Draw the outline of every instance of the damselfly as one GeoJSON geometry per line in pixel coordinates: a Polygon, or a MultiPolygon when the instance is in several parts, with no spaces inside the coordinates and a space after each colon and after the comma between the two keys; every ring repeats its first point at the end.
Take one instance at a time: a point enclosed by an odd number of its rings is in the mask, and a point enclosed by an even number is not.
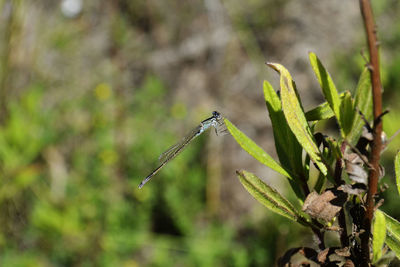
{"type": "Polygon", "coordinates": [[[145,184],[159,171],[171,160],[177,156],[194,138],[200,135],[204,132],[211,127],[214,127],[217,135],[224,134],[227,130],[222,117],[220,113],[214,110],[211,117],[203,121],[195,128],[184,137],[183,137],[181,141],[176,144],[172,146],[166,151],[159,156],[160,165],[154,170],[139,184],[139,188],[142,188],[144,184],[145,184]]]}

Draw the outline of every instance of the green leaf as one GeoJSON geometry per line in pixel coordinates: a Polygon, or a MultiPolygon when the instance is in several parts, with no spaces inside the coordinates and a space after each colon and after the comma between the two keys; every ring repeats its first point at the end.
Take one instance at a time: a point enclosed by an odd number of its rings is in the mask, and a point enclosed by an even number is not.
{"type": "Polygon", "coordinates": [[[346,91],[342,100],[341,101],[340,109],[341,119],[341,126],[342,132],[345,138],[348,134],[349,134],[352,128],[353,123],[354,119],[354,103],[352,98],[350,92],[346,91]]]}
{"type": "Polygon", "coordinates": [[[291,203],[282,196],[274,189],[266,184],[259,178],[253,174],[244,170],[236,172],[240,181],[249,193],[258,201],[272,211],[276,213],[294,221],[299,222],[299,216],[300,216],[291,203]]]}
{"type": "Polygon", "coordinates": [[[284,169],[269,155],[253,141],[249,138],[228,120],[229,119],[224,118],[225,124],[230,133],[235,139],[238,144],[247,152],[256,159],[263,164],[283,175],[291,179],[293,179],[288,172],[284,169]]]}
{"type": "Polygon", "coordinates": [[[378,210],[377,210],[375,214],[375,216],[373,224],[373,245],[372,243],[373,251],[373,263],[377,262],[381,257],[382,255],[382,248],[384,244],[386,235],[386,226],[385,217],[383,213],[378,210]]]}
{"type": "Polygon", "coordinates": [[[322,190],[324,187],[326,180],[326,178],[320,173],[319,172],[318,178],[314,186],[314,190],[319,194],[322,194],[320,193],[324,190],[322,190]]]}
{"type": "MultiPolygon", "coordinates": [[[[304,181],[304,170],[302,160],[302,148],[288,125],[281,106],[281,101],[272,86],[266,81],[264,81],[264,94],[272,125],[274,136],[276,150],[281,164],[291,175],[293,177],[304,181]]],[[[293,188],[297,195],[297,191],[301,192],[300,188],[295,186],[299,183],[293,183],[292,187],[294,186],[297,188],[293,188]]]]}
{"type": "Polygon", "coordinates": [[[338,92],[329,74],[324,67],[318,58],[314,53],[310,52],[309,57],[311,65],[316,75],[322,89],[324,95],[328,103],[336,117],[338,121],[341,126],[342,120],[341,122],[340,105],[340,100],[338,92]]]}
{"type": "Polygon", "coordinates": [[[387,233],[386,240],[385,242],[392,251],[396,253],[397,258],[400,258],[400,240],[398,239],[394,236],[389,233],[387,233]]]}
{"type": "Polygon", "coordinates": [[[329,145],[329,151],[333,160],[335,160],[339,158],[343,158],[343,156],[340,147],[340,143],[333,138],[332,137],[328,137],[327,136],[326,141],[329,145]]]}
{"type": "Polygon", "coordinates": [[[328,168],[324,163],[309,126],[306,119],[297,95],[294,83],[290,74],[282,65],[274,63],[267,63],[267,65],[276,70],[280,75],[281,101],[284,114],[290,128],[305,151],[309,154],[312,161],[318,166],[320,170],[325,176],[328,175],[328,168]]]}
{"type": "MultiPolygon", "coordinates": [[[[372,92],[371,85],[369,69],[365,68],[362,73],[359,80],[355,94],[355,106],[365,117],[369,122],[372,118],[372,92]]],[[[362,129],[365,123],[360,114],[356,112],[351,132],[347,137],[350,144],[355,145],[360,137],[362,132],[362,129]]]]}
{"type": "Polygon", "coordinates": [[[386,231],[387,229],[386,235],[386,239],[385,243],[388,245],[391,250],[395,252],[398,258],[400,257],[400,222],[390,216],[384,212],[380,210],[377,210],[385,216],[386,226],[386,231]]]}
{"type": "MultiPolygon", "coordinates": [[[[335,115],[329,105],[328,102],[325,102],[310,110],[305,114],[307,121],[317,121],[327,119],[329,119],[335,116],[335,115]]],[[[346,94],[342,93],[339,95],[341,102],[344,97],[345,95],[346,94]]]]}
{"type": "Polygon", "coordinates": [[[325,102],[323,103],[311,110],[310,110],[307,112],[305,114],[307,121],[317,121],[331,118],[335,115],[327,102],[325,102]]]}
{"type": "Polygon", "coordinates": [[[399,194],[400,194],[400,151],[398,151],[395,157],[395,169],[396,183],[399,194]]]}
{"type": "Polygon", "coordinates": [[[390,216],[384,212],[379,210],[385,217],[387,231],[398,240],[400,240],[400,222],[390,216]]]}

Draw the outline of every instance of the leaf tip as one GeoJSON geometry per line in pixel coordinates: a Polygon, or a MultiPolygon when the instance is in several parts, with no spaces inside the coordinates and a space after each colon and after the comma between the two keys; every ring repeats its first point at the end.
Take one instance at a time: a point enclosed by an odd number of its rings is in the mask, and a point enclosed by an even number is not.
{"type": "Polygon", "coordinates": [[[273,69],[279,73],[280,73],[280,71],[277,63],[270,62],[266,62],[266,65],[273,69]]]}

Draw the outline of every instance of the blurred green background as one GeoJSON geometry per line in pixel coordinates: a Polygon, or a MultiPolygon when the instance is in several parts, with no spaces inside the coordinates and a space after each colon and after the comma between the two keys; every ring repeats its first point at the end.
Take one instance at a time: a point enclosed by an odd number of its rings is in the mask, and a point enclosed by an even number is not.
{"type": "MultiPolygon", "coordinates": [[[[220,111],[274,156],[273,138],[262,93],[262,81],[267,78],[277,86],[277,76],[263,65],[265,61],[281,62],[292,72],[307,110],[323,101],[321,93],[307,60],[309,51],[314,51],[323,61],[340,90],[353,90],[364,63],[360,51],[366,48],[357,1],[340,1],[250,0],[139,1],[121,0],[110,1],[52,0],[0,0],[0,266],[270,266],[290,247],[314,244],[311,233],[305,229],[267,211],[242,188],[235,175],[235,170],[245,168],[262,177],[290,199],[294,199],[285,181],[243,152],[229,136],[221,138],[212,133],[200,137],[141,190],[136,189],[139,183],[157,164],[157,156],[215,110],[220,111]]],[[[392,110],[385,118],[385,129],[390,137],[400,126],[399,107],[400,38],[399,1],[374,1],[381,42],[385,105],[392,110]]],[[[385,153],[386,177],[380,182],[391,185],[385,193],[386,200],[383,209],[399,219],[398,200],[393,182],[393,158],[400,144],[398,139],[392,142],[385,153]]]]}

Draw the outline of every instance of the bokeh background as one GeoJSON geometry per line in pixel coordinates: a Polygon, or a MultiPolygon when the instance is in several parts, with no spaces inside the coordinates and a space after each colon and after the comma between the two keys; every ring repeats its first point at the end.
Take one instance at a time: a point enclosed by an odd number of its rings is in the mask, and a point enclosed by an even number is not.
{"type": "MultiPolygon", "coordinates": [[[[308,61],[308,51],[316,52],[330,72],[340,91],[354,89],[365,62],[366,50],[365,38],[357,1],[235,0],[145,0],[84,1],[80,0],[0,0],[0,266],[272,266],[285,250],[291,247],[315,244],[310,231],[268,211],[251,197],[240,184],[234,171],[243,168],[255,173],[274,186],[290,200],[295,200],[286,181],[242,151],[230,136],[218,137],[211,131],[196,140],[140,191],[136,186],[157,164],[157,156],[215,110],[220,111],[269,153],[275,157],[272,132],[262,92],[262,81],[267,79],[278,89],[278,76],[264,65],[265,61],[279,62],[288,68],[295,79],[306,110],[310,109],[324,100],[308,61]]],[[[385,106],[392,110],[385,118],[385,130],[390,137],[400,126],[398,88],[400,84],[400,42],[399,0],[373,1],[381,44],[382,70],[385,106]]],[[[386,175],[380,182],[390,186],[385,192],[384,210],[399,219],[398,198],[394,184],[393,158],[400,144],[399,138],[390,144],[384,155],[386,175]]],[[[335,131],[334,123],[326,122],[327,131],[335,131]]]]}

